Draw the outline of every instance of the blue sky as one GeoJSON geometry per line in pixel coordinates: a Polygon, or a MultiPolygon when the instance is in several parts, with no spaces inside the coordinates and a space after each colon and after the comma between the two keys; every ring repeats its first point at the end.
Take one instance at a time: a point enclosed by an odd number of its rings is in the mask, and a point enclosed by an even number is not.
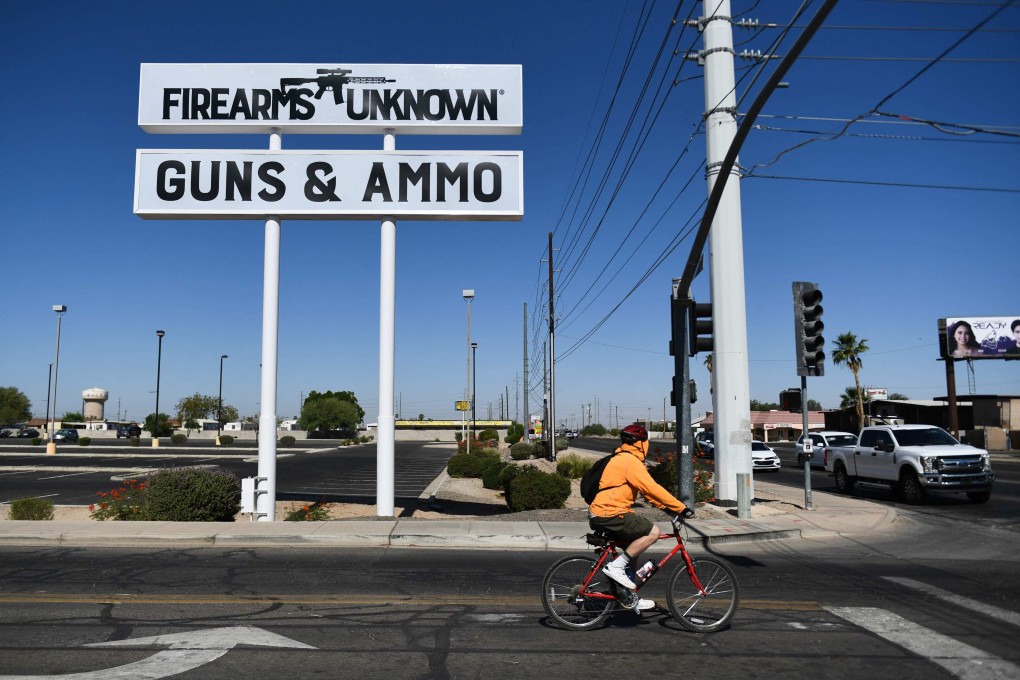
{"type": "MultiPolygon", "coordinates": [[[[160,410],[191,393],[216,394],[220,354],[226,354],[223,399],[246,415],[258,413],[264,227],[261,221],[144,221],[132,214],[135,149],[267,148],[262,135],[148,135],[137,127],[138,70],[141,62],[522,64],[525,124],[521,136],[397,137],[397,149],[523,150],[525,216],[521,222],[401,222],[397,224],[396,391],[403,416],[450,417],[466,383],[466,307],[460,291],[473,287],[471,338],[478,342],[477,397],[480,417],[508,391],[511,417],[519,413],[526,303],[531,365],[540,367],[548,232],[553,230],[557,270],[557,412],[573,422],[589,402],[605,423],[661,415],[673,373],[668,344],[670,281],[682,271],[692,239],[678,239],[704,200],[701,69],[668,55],[701,48],[696,30],[670,26],[671,17],[699,16],[701,3],[637,2],[300,2],[70,2],[13,0],[0,27],[0,74],[7,96],[1,119],[0,199],[6,256],[0,268],[4,305],[0,337],[0,383],[24,390],[42,416],[57,327],[51,305],[68,305],[62,326],[57,413],[79,409],[82,389],[109,389],[108,415],[140,419],[153,410],[158,329],[164,329],[160,410]],[[633,152],[638,131],[645,140],[625,177],[620,165],[633,152]],[[586,164],[604,116],[604,136],[586,164]],[[609,160],[621,139],[621,161],[609,160]]],[[[947,393],[935,330],[939,317],[1020,315],[1018,295],[1020,111],[1020,5],[1007,9],[922,74],[924,67],[996,9],[988,3],[860,0],[841,2],[767,105],[739,158],[752,175],[741,183],[747,294],[751,398],[776,402],[779,390],[798,384],[793,353],[791,281],[817,281],[824,292],[826,337],[850,330],[869,342],[861,382],[922,399],[947,393]],[[879,103],[886,116],[869,115],[834,139],[847,120],[871,112],[879,103]],[[907,119],[975,126],[978,132],[921,124],[907,119]]],[[[372,221],[306,221],[282,223],[278,413],[293,416],[309,390],[353,390],[373,421],[378,412],[379,223],[372,221]]],[[[1020,394],[1020,362],[974,362],[977,393],[1020,394]]],[[[382,149],[380,137],[363,135],[287,135],[284,149],[382,149]]],[[[786,26],[800,0],[732,0],[733,15],[786,26]]],[[[810,379],[810,396],[833,408],[853,376],[829,364],[824,377],[810,379]]],[[[745,112],[769,72],[754,80],[754,63],[738,59],[739,110],[745,112]]],[[[768,50],[779,29],[736,31],[737,50],[768,50]]],[[[692,370],[701,387],[695,414],[708,410],[708,376],[698,356],[692,370]]],[[[695,298],[709,299],[707,271],[694,283],[695,298]]],[[[957,369],[958,391],[968,392],[966,369],[957,369]]]]}

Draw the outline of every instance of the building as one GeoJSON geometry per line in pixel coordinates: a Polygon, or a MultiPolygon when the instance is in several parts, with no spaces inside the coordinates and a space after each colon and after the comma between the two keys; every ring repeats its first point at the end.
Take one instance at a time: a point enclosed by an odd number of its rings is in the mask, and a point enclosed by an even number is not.
{"type": "MultiPolygon", "coordinates": [[[[794,441],[801,436],[803,428],[803,417],[799,412],[777,411],[751,411],[752,429],[752,438],[763,442],[794,441]]],[[[819,430],[826,429],[826,421],[825,412],[819,411],[808,411],[808,422],[809,430],[819,430]]],[[[714,430],[713,415],[710,411],[699,423],[700,427],[706,430],[714,430]]]]}

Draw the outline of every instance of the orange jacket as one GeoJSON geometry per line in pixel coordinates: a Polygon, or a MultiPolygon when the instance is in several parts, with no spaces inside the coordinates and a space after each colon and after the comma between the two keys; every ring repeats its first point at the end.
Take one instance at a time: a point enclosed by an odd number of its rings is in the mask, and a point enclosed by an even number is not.
{"type": "Polygon", "coordinates": [[[661,509],[681,512],[687,507],[653,479],[646,468],[644,462],[648,447],[648,441],[633,444],[624,444],[616,450],[617,455],[612,458],[604,470],[600,483],[600,491],[588,509],[594,515],[602,517],[612,517],[631,512],[638,492],[653,505],[661,509]]]}

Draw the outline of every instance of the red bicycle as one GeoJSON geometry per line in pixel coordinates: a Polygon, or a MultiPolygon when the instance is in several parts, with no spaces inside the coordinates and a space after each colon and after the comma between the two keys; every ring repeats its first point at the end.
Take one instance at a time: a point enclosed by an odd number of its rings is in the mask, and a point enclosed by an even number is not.
{"type": "Polygon", "coordinates": [[[602,567],[618,556],[618,545],[601,532],[587,534],[587,542],[595,547],[595,556],[584,554],[564,556],[551,566],[543,578],[542,601],[546,613],[561,626],[569,630],[589,630],[603,623],[618,604],[623,608],[633,608],[639,591],[648,580],[678,554],[682,556],[682,563],[670,576],[666,591],[667,604],[671,615],[688,630],[701,633],[714,632],[724,628],[735,613],[739,597],[737,580],[731,568],[719,559],[709,556],[692,558],[685,546],[683,519],[672,517],[673,533],[660,535],[659,540],[676,539],[677,543],[652,569],[644,578],[634,578],[638,590],[632,591],[620,586],[602,572],[602,567]]]}

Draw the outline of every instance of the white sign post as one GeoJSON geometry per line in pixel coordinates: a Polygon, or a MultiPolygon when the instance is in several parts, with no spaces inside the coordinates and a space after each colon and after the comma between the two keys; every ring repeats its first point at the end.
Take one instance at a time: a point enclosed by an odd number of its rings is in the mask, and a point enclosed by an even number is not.
{"type": "Polygon", "coordinates": [[[138,124],[149,133],[270,133],[270,151],[141,150],[137,151],[134,212],[145,219],[265,219],[261,400],[258,475],[266,480],[266,492],[257,495],[256,514],[259,521],[275,520],[276,476],[276,435],[280,219],[381,219],[380,295],[380,371],[377,464],[377,516],[393,516],[395,279],[396,219],[433,220],[520,220],[523,215],[523,159],[519,152],[395,151],[395,134],[520,134],[523,122],[522,74],[520,65],[235,64],[141,64],[138,124]],[[384,134],[383,152],[281,151],[283,132],[301,134],[384,134]]]}

